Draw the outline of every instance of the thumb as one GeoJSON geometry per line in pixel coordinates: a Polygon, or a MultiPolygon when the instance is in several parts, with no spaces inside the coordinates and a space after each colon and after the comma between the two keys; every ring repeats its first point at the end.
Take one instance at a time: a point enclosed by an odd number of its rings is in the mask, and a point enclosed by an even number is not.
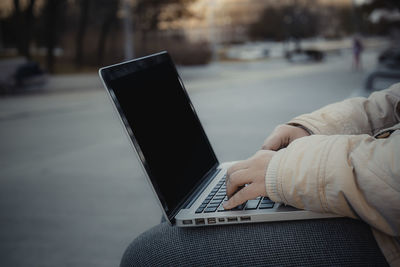
{"type": "Polygon", "coordinates": [[[272,150],[276,151],[280,149],[282,145],[282,139],[277,135],[273,135],[269,137],[263,142],[262,149],[265,150],[272,150]]]}

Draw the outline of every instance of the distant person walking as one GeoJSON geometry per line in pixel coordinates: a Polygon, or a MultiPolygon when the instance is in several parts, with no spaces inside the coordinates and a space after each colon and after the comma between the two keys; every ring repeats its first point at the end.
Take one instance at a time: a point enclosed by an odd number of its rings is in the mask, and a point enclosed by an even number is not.
{"type": "Polygon", "coordinates": [[[357,36],[356,35],[353,39],[353,61],[352,68],[356,70],[361,70],[362,68],[361,59],[361,55],[363,51],[363,45],[360,38],[357,36]]]}

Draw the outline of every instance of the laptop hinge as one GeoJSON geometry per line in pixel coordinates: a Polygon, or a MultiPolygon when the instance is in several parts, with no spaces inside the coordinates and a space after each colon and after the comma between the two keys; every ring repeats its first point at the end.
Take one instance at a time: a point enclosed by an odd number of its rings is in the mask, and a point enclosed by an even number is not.
{"type": "Polygon", "coordinates": [[[188,199],[186,203],[182,206],[185,207],[187,209],[191,208],[191,207],[193,204],[202,193],[218,174],[221,170],[222,169],[218,168],[213,172],[212,172],[208,175],[209,177],[205,179],[203,183],[198,187],[198,190],[194,191],[192,195],[188,199]]]}

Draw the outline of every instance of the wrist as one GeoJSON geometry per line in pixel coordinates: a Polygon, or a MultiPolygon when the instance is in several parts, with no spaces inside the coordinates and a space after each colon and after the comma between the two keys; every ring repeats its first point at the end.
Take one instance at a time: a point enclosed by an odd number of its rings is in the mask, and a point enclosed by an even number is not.
{"type": "Polygon", "coordinates": [[[283,149],[279,151],[275,153],[275,154],[271,159],[268,165],[266,173],[265,178],[266,191],[267,195],[272,201],[280,203],[284,202],[284,201],[281,197],[281,182],[279,178],[279,167],[281,160],[281,158],[284,153],[285,149],[283,149]]]}

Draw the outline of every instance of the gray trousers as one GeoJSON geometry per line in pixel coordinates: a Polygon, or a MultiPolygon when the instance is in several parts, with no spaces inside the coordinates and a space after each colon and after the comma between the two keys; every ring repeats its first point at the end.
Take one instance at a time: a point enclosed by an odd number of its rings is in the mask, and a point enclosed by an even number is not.
{"type": "Polygon", "coordinates": [[[121,261],[121,266],[259,266],[388,266],[372,234],[370,227],[361,221],[344,218],[331,219],[295,221],[219,226],[188,228],[180,228],[162,223],[142,234],[133,241],[126,250],[121,261]]]}

